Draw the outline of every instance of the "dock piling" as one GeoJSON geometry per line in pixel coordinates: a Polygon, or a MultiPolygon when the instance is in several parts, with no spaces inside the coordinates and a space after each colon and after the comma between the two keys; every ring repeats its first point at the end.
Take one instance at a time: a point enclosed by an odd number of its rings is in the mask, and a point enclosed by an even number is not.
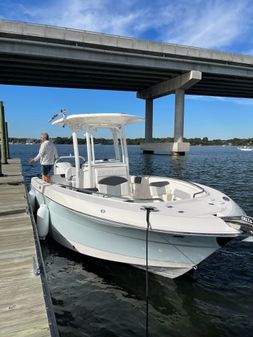
{"type": "Polygon", "coordinates": [[[8,163],[7,159],[6,142],[6,129],[4,111],[4,106],[2,100],[0,103],[0,127],[1,145],[1,162],[2,164],[6,164],[8,163]]]}
{"type": "Polygon", "coordinates": [[[6,151],[7,159],[10,159],[10,155],[9,144],[8,127],[8,122],[5,122],[5,137],[6,135],[5,139],[6,147],[6,151]]]}
{"type": "Polygon", "coordinates": [[[2,170],[1,157],[0,155],[0,177],[4,176],[3,175],[2,170]]]}

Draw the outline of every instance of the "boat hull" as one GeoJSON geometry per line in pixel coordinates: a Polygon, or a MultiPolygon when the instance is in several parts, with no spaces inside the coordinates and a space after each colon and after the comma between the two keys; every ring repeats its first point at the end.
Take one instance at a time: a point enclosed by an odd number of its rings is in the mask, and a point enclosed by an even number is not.
{"type": "Polygon", "coordinates": [[[115,224],[75,211],[60,204],[49,198],[39,191],[35,190],[37,205],[46,204],[49,210],[50,217],[49,234],[58,242],[62,245],[79,253],[101,259],[134,265],[140,268],[144,269],[146,265],[146,244],[148,244],[149,258],[149,271],[156,274],[171,278],[177,277],[185,273],[193,268],[219,248],[217,241],[215,236],[187,235],[175,235],[167,233],[159,233],[150,231],[148,243],[146,241],[146,230],[135,229],[127,227],[123,224],[115,224]]]}

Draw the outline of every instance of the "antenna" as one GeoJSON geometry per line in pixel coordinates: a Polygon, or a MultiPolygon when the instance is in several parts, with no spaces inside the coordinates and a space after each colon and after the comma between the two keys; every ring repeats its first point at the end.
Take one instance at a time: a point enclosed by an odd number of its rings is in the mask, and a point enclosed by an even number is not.
{"type": "Polygon", "coordinates": [[[64,117],[66,117],[66,109],[61,109],[59,113],[53,115],[48,121],[50,123],[51,122],[57,117],[61,115],[64,117]]]}

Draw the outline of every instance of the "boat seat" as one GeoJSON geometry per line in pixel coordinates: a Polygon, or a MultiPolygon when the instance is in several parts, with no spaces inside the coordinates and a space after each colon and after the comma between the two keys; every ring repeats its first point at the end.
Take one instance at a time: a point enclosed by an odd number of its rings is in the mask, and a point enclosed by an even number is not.
{"type": "Polygon", "coordinates": [[[98,183],[98,188],[99,192],[113,196],[128,196],[129,194],[129,185],[128,181],[125,177],[117,176],[109,176],[105,178],[100,179],[98,183]]]}
{"type": "Polygon", "coordinates": [[[160,198],[165,201],[167,201],[171,200],[172,196],[171,191],[170,184],[169,182],[165,180],[166,181],[155,181],[150,183],[149,185],[152,197],[155,198],[160,198]]]}
{"type": "Polygon", "coordinates": [[[66,171],[71,167],[72,167],[71,163],[67,162],[59,162],[55,164],[55,172],[53,173],[58,174],[66,174],[66,171]]]}

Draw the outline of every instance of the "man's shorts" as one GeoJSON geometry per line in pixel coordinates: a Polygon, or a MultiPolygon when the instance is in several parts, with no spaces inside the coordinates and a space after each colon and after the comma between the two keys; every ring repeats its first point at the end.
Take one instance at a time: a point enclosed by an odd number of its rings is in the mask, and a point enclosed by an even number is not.
{"type": "Polygon", "coordinates": [[[53,166],[54,165],[42,165],[42,174],[45,176],[47,176],[51,170],[53,166]]]}

